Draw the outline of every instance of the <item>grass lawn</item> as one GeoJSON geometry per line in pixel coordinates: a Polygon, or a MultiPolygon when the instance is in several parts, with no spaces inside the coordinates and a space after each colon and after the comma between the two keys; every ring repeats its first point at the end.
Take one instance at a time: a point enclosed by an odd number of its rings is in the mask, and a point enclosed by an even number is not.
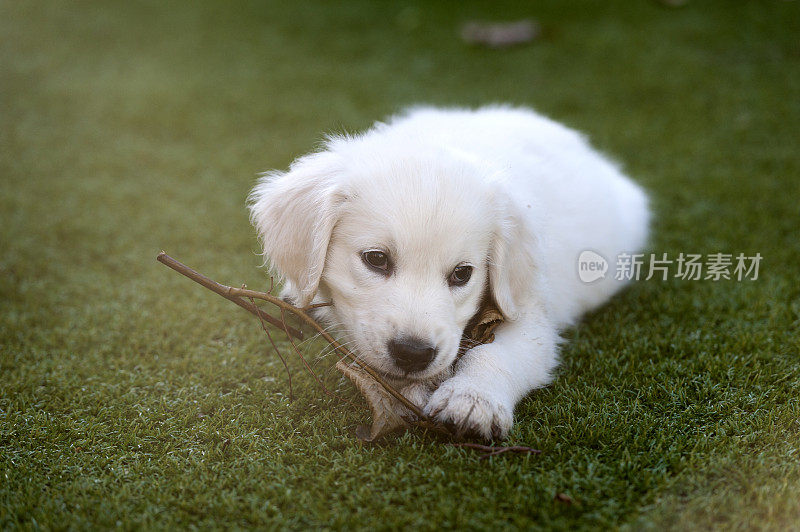
{"type": "MultiPolygon", "coordinates": [[[[683,529],[690,527],[800,529],[800,2],[695,1],[675,10],[654,2],[423,2],[361,2],[0,2],[0,528],[336,528],[683,529]],[[378,445],[361,445],[352,434],[368,412],[328,398],[292,358],[296,399],[289,403],[286,377],[254,318],[154,261],[161,249],[222,282],[267,285],[243,201],[259,170],[284,167],[329,131],[354,131],[413,102],[472,105],[498,101],[529,105],[586,132],[651,192],[655,214],[650,252],[762,254],[757,281],[640,281],[569,332],[558,377],[552,386],[529,396],[518,408],[511,442],[540,448],[539,456],[502,456],[486,460],[416,431],[378,445]],[[534,45],[505,50],[466,47],[458,38],[458,25],[470,19],[510,20],[534,16],[545,31],[534,45]],[[557,493],[570,495],[573,505],[553,500],[557,493]]],[[[332,369],[333,357],[320,357],[317,368],[328,386],[358,396],[332,369]]],[[[307,344],[311,357],[325,345],[307,344]]]]}

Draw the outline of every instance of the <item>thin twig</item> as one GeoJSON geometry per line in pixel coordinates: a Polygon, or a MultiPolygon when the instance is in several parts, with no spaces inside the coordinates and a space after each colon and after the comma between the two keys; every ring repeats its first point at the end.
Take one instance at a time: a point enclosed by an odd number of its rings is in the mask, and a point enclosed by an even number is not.
{"type": "Polygon", "coordinates": [[[171,257],[162,251],[157,257],[158,261],[220,295],[277,327],[298,338],[302,338],[302,333],[290,327],[284,322],[265,313],[255,305],[243,299],[248,298],[261,299],[295,315],[312,327],[327,341],[331,344],[342,357],[348,359],[358,365],[384,388],[391,395],[416,416],[418,420],[433,423],[431,419],[423,413],[421,409],[398,391],[374,370],[335,340],[328,332],[303,310],[294,306],[271,294],[242,288],[236,288],[218,283],[206,277],[171,257]]]}
{"type": "MultiPolygon", "coordinates": [[[[210,290],[227,299],[267,322],[279,328],[284,329],[284,324],[279,320],[268,314],[255,305],[239,297],[229,293],[230,287],[216,282],[174,259],[162,251],[157,257],[158,261],[210,290]]],[[[297,329],[287,325],[286,328],[292,336],[299,339],[303,339],[303,333],[297,329]]],[[[257,299],[263,299],[258,296],[257,299]]]]}
{"type": "Polygon", "coordinates": [[[456,443],[450,443],[451,446],[458,447],[467,448],[482,451],[486,453],[478,457],[482,460],[494,456],[508,452],[531,454],[541,454],[543,451],[534,448],[523,446],[491,446],[467,442],[460,442],[456,443]]]}

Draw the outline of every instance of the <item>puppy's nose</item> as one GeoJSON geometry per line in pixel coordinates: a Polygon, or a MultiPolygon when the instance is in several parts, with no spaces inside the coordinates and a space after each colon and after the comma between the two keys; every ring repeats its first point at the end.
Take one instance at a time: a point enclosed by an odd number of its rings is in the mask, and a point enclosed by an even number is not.
{"type": "Polygon", "coordinates": [[[406,372],[410,373],[423,370],[435,358],[437,349],[428,343],[416,338],[404,337],[388,341],[388,349],[389,353],[393,358],[397,366],[406,372]]]}

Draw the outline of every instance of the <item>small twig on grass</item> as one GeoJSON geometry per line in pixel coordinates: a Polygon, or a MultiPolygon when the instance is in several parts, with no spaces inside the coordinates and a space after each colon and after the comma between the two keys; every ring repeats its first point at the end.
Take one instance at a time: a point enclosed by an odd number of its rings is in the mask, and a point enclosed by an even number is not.
{"type": "MultiPolygon", "coordinates": [[[[284,330],[284,325],[281,321],[266,313],[254,304],[229,293],[230,287],[216,282],[174,259],[162,251],[157,257],[158,261],[212,291],[236,304],[251,313],[269,323],[283,330],[284,330]]],[[[303,333],[297,329],[286,325],[285,330],[294,337],[299,339],[303,339],[303,333]]]]}
{"type": "Polygon", "coordinates": [[[405,397],[374,370],[339,343],[320,325],[302,309],[294,306],[271,294],[242,288],[237,288],[221,284],[214,281],[174,259],[162,251],[157,257],[158,261],[190,279],[222,296],[262,319],[285,331],[288,335],[303,339],[302,333],[286,324],[284,320],[280,320],[267,314],[254,304],[243,298],[264,300],[277,306],[283,311],[290,312],[312,327],[327,341],[331,344],[341,357],[355,363],[367,373],[389,393],[415,415],[418,421],[435,424],[419,407],[405,397]]]}
{"type": "Polygon", "coordinates": [[[534,448],[523,446],[491,446],[474,443],[464,442],[460,442],[456,443],[450,443],[451,446],[458,447],[467,448],[482,451],[486,454],[480,455],[479,459],[483,460],[493,456],[509,452],[528,454],[539,454],[543,451],[534,448]]]}

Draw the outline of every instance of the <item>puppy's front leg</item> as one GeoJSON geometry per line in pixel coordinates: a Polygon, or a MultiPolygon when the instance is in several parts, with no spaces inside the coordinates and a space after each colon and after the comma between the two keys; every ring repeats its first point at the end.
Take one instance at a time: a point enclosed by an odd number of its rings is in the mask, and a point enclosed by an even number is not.
{"type": "Polygon", "coordinates": [[[457,363],[454,376],[444,382],[432,395],[425,408],[425,413],[444,423],[452,423],[469,433],[477,434],[487,439],[504,439],[512,426],[514,405],[533,389],[547,384],[551,377],[551,373],[557,362],[557,331],[540,309],[528,309],[516,321],[503,324],[496,332],[494,342],[478,346],[468,351],[457,363]]]}

